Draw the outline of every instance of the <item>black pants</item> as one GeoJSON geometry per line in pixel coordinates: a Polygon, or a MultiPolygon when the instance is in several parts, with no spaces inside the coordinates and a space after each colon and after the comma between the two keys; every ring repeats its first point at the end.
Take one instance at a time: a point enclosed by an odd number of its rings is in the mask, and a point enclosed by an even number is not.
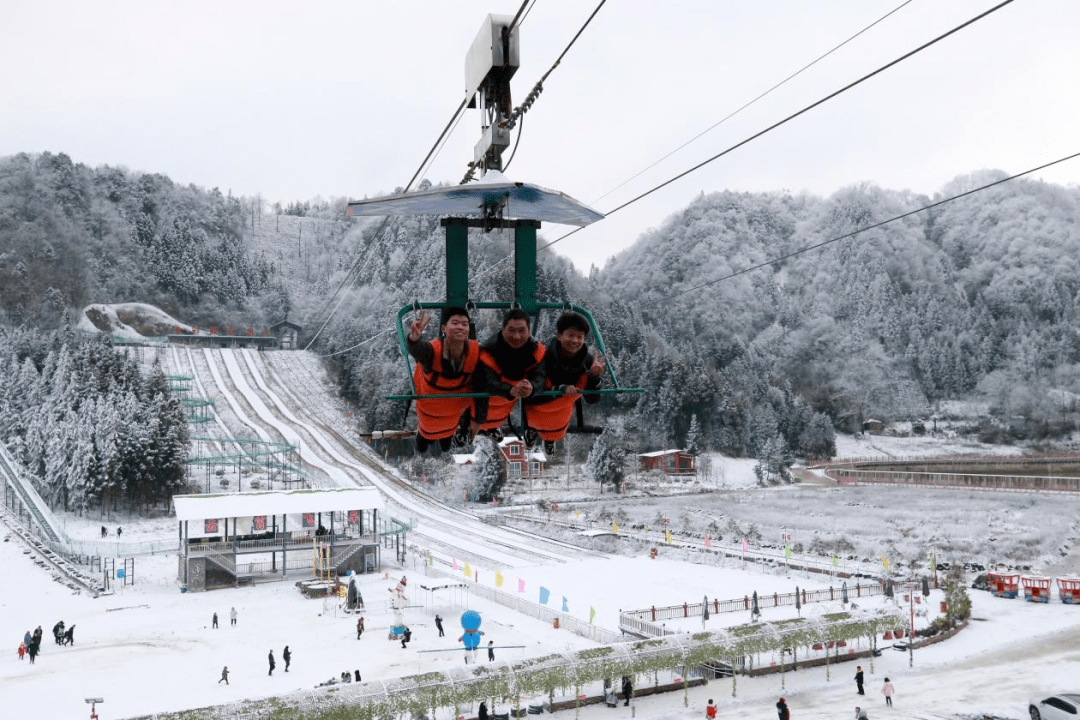
{"type": "Polygon", "coordinates": [[[891,707],[892,703],[891,696],[885,696],[887,706],[891,707]]]}
{"type": "Polygon", "coordinates": [[[857,690],[858,694],[863,695],[865,695],[863,685],[863,683],[857,683],[857,690]]]}

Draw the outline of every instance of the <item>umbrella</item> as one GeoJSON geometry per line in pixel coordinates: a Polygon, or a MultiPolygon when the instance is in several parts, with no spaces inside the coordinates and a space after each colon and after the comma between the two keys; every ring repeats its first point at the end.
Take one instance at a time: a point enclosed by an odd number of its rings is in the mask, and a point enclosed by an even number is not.
{"type": "Polygon", "coordinates": [[[800,590],[798,586],[796,586],[795,595],[795,606],[801,617],[801,605],[802,607],[801,599],[801,595],[800,590]]]}
{"type": "Polygon", "coordinates": [[[709,618],[708,600],[707,595],[703,597],[703,621],[707,621],[709,618]]]}
{"type": "Polygon", "coordinates": [[[849,602],[848,597],[847,583],[845,581],[842,585],[841,594],[842,600],[842,604],[846,604],[849,602]]]}

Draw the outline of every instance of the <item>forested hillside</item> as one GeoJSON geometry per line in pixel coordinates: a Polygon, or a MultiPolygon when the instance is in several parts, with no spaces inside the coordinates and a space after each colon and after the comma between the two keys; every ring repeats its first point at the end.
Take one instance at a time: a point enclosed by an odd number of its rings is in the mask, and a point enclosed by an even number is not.
{"type": "MultiPolygon", "coordinates": [[[[926,420],[968,401],[990,411],[971,423],[985,439],[1058,437],[1078,427],[1074,397],[1080,372],[1080,339],[1076,327],[1080,285],[1075,266],[1080,255],[1080,190],[1021,179],[728,279],[716,280],[1005,176],[987,171],[956,179],[932,198],[865,185],[846,188],[828,198],[780,193],[706,193],[586,278],[553,252],[539,253],[540,296],[590,307],[600,324],[622,383],[649,392],[602,400],[598,412],[634,450],[683,445],[696,415],[701,448],[769,459],[833,454],[833,429],[858,430],[865,420],[926,420]]],[[[391,323],[397,308],[416,300],[438,300],[443,294],[443,231],[435,217],[392,218],[378,236],[379,219],[346,219],[344,199],[275,205],[174,183],[167,177],[75,164],[63,154],[0,159],[0,324],[41,328],[61,327],[87,302],[150,301],[186,322],[264,326],[286,316],[304,326],[302,342],[325,357],[344,394],[357,403],[365,429],[405,427],[404,404],[384,398],[409,386],[391,323]]],[[[512,292],[511,238],[500,231],[470,235],[471,294],[478,300],[510,300],[512,292]]],[[[479,316],[481,339],[495,329],[495,312],[479,316]]],[[[550,336],[554,318],[544,317],[538,335],[550,336]]]]}
{"type": "Polygon", "coordinates": [[[139,508],[158,502],[169,502],[172,495],[183,489],[189,441],[188,424],[181,401],[172,394],[160,365],[144,378],[134,357],[110,346],[107,336],[92,338],[67,331],[40,332],[23,329],[0,335],[0,437],[25,468],[39,493],[51,506],[76,511],[122,507],[139,508]]]}

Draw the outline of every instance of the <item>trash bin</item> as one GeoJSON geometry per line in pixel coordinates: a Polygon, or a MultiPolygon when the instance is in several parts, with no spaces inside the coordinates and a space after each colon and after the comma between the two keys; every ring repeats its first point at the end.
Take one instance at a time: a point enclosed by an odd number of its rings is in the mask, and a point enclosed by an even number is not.
{"type": "Polygon", "coordinates": [[[544,710],[543,706],[540,704],[530,704],[528,707],[528,715],[539,715],[543,714],[544,710]]]}

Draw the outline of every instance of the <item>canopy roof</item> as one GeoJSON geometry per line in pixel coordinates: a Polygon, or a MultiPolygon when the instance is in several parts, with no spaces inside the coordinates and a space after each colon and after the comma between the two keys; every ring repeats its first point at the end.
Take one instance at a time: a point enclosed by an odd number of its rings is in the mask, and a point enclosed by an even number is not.
{"type": "Polygon", "coordinates": [[[180,495],[173,496],[177,519],[181,521],[270,515],[357,510],[382,510],[384,506],[383,498],[377,488],[363,488],[273,491],[214,494],[180,495]]]}
{"type": "Polygon", "coordinates": [[[456,217],[483,214],[482,209],[496,207],[504,203],[506,217],[580,226],[585,226],[603,218],[602,214],[565,194],[536,185],[512,181],[496,171],[489,171],[480,181],[467,185],[433,188],[421,191],[352,202],[348,204],[347,214],[351,216],[370,215],[440,215],[456,217]]]}

